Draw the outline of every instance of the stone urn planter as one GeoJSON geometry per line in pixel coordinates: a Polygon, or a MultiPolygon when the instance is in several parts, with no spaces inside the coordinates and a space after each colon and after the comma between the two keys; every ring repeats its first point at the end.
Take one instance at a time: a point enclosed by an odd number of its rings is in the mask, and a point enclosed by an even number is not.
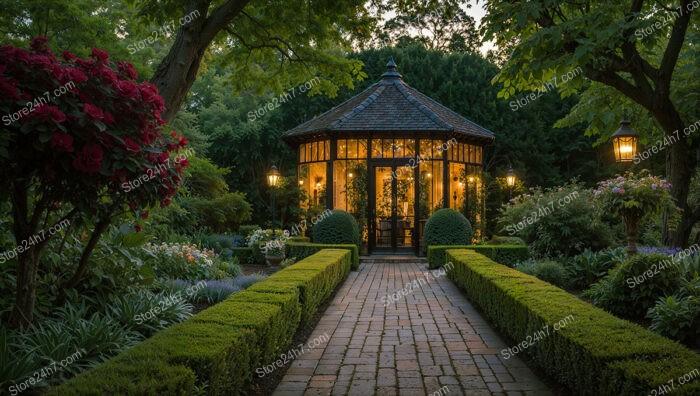
{"type": "Polygon", "coordinates": [[[269,266],[279,266],[281,262],[285,259],[285,255],[265,255],[265,257],[266,261],[269,266]]]}

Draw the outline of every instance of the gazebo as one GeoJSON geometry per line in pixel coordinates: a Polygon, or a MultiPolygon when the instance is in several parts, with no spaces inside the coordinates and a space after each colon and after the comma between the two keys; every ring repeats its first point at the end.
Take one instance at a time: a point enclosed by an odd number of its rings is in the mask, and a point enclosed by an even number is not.
{"type": "Polygon", "coordinates": [[[421,253],[423,227],[429,216],[437,209],[448,207],[463,212],[473,223],[481,223],[484,215],[482,176],[484,147],[495,140],[494,133],[470,121],[406,84],[397,70],[396,64],[391,60],[380,80],[359,94],[324,113],[284,133],[283,140],[298,151],[298,184],[307,197],[300,205],[312,213],[330,208],[348,211],[355,216],[363,232],[363,238],[370,252],[390,251],[421,253]]]}

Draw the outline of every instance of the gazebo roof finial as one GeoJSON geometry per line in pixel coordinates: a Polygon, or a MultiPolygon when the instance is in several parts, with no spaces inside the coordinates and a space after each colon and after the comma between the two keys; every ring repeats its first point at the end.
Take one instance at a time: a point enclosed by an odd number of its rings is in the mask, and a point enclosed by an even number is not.
{"type": "Polygon", "coordinates": [[[402,78],[401,74],[397,72],[397,66],[392,57],[390,59],[387,64],[387,70],[382,76],[383,79],[394,78],[402,78]]]}

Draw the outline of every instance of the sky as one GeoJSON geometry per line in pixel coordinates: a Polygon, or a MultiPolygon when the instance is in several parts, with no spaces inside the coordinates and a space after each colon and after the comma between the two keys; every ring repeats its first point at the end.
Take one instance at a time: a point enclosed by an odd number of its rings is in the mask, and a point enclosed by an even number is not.
{"type": "MultiPolygon", "coordinates": [[[[467,3],[472,6],[469,8],[463,7],[463,9],[466,13],[474,18],[478,29],[480,27],[481,19],[485,16],[486,12],[484,8],[485,6],[485,1],[481,0],[477,5],[477,0],[469,0],[467,3]]],[[[481,53],[485,55],[490,50],[494,48],[494,44],[491,42],[485,42],[480,49],[481,53]]],[[[393,12],[384,15],[383,18],[386,20],[393,18],[396,14],[393,12]]]]}

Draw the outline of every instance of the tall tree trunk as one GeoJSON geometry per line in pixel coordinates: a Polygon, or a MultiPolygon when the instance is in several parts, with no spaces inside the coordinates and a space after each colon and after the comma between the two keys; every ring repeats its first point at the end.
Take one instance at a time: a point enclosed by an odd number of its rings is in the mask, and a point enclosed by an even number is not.
{"type": "MultiPolygon", "coordinates": [[[[31,325],[36,298],[36,281],[43,243],[31,245],[28,250],[17,253],[17,274],[15,304],[9,318],[10,327],[17,328],[23,330],[31,325]]],[[[45,200],[40,200],[35,206],[33,214],[30,216],[28,183],[25,179],[14,183],[11,187],[11,193],[13,220],[13,230],[18,248],[23,248],[25,242],[36,236],[40,215],[44,212],[45,200]]]]}
{"type": "Polygon", "coordinates": [[[185,100],[188,92],[196,78],[202,58],[206,50],[219,32],[227,27],[236,16],[240,14],[250,0],[230,0],[208,13],[211,1],[192,1],[188,12],[199,12],[199,16],[195,18],[189,23],[179,28],[173,45],[168,54],[159,65],[151,81],[158,89],[164,100],[166,109],[163,117],[166,122],[172,122],[185,100]]]}
{"type": "Polygon", "coordinates": [[[34,249],[33,249],[18,255],[17,264],[16,297],[14,306],[9,319],[10,326],[22,330],[27,329],[31,324],[33,320],[33,315],[36,299],[37,278],[39,263],[41,256],[41,251],[34,249]]]}
{"type": "Polygon", "coordinates": [[[666,155],[666,176],[672,185],[671,194],[676,199],[676,205],[682,210],[680,223],[674,231],[669,228],[669,216],[667,212],[664,216],[662,235],[662,241],[666,246],[687,247],[689,242],[690,233],[694,224],[693,213],[694,208],[689,208],[688,199],[690,184],[694,170],[697,165],[697,159],[690,149],[690,145],[683,132],[685,126],[680,116],[668,98],[660,108],[654,109],[652,113],[664,130],[666,136],[674,139],[679,136],[680,139],[668,147],[666,155]]]}

